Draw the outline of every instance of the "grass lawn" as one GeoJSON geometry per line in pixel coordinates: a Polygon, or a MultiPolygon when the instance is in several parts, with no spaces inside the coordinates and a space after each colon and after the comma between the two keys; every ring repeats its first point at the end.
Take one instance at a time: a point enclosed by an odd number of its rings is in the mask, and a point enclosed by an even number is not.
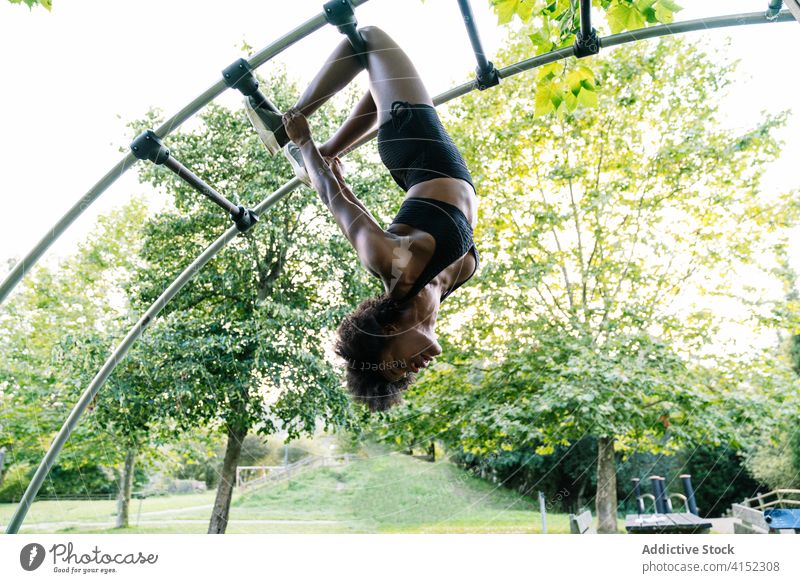
{"type": "MultiPolygon", "coordinates": [[[[532,533],[542,530],[538,506],[534,501],[475,477],[448,462],[427,463],[401,454],[374,451],[370,458],[357,458],[346,466],[308,469],[290,480],[235,494],[231,509],[229,533],[532,533]]],[[[206,531],[214,492],[199,494],[149,498],[143,501],[140,512],[138,499],[131,502],[131,528],[120,530],[112,529],[115,509],[114,501],[44,501],[33,504],[21,532],[92,533],[202,533],[206,531]]],[[[549,514],[547,518],[548,533],[569,533],[567,514],[549,514]]],[[[8,523],[15,506],[3,503],[0,507],[0,523],[8,523]]]]}

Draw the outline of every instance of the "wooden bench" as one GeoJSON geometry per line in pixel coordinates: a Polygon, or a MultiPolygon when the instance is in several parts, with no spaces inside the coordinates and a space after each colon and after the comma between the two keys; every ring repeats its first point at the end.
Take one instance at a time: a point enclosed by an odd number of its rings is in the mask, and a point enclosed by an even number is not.
{"type": "Polygon", "coordinates": [[[596,529],[592,526],[592,518],[591,511],[588,510],[578,515],[569,514],[570,530],[571,534],[595,534],[597,533],[596,529]]]}

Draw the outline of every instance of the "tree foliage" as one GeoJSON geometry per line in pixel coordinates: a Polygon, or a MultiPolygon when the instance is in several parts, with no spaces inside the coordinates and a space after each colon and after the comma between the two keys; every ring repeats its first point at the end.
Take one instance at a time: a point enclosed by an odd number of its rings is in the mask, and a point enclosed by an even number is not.
{"type": "MultiPolygon", "coordinates": [[[[0,445],[9,447],[9,461],[35,467],[85,387],[85,377],[69,364],[80,355],[80,347],[69,340],[90,335],[106,336],[116,331],[118,321],[127,314],[124,294],[121,289],[136,263],[137,232],[145,216],[145,207],[141,201],[135,200],[124,207],[100,218],[98,226],[79,247],[76,253],[56,267],[40,266],[6,305],[0,320],[0,445]]],[[[48,484],[58,491],[86,494],[89,480],[80,480],[81,473],[97,473],[96,466],[113,467],[119,460],[121,449],[89,415],[72,434],[69,443],[60,456],[55,475],[74,482],[70,490],[56,479],[48,484]]]]}
{"type": "MultiPolygon", "coordinates": [[[[439,319],[451,333],[448,362],[427,370],[406,408],[395,413],[382,431],[400,443],[426,442],[433,437],[476,456],[534,446],[540,454],[589,436],[614,439],[617,450],[667,452],[695,443],[728,444],[741,449],[770,427],[770,413],[796,390],[784,369],[774,369],[772,357],[740,341],[739,334],[751,337],[776,321],[770,293],[775,257],[798,218],[797,192],[765,192],[758,187],[765,170],[781,149],[776,134],[787,114],[764,114],[756,126],[742,130],[729,130],[719,121],[716,96],[732,82],[733,65],[720,65],[701,47],[673,39],[616,49],[596,62],[599,106],[579,108],[552,119],[534,116],[537,99],[525,78],[508,79],[496,92],[467,97],[452,108],[450,129],[469,159],[480,198],[477,244],[485,260],[480,277],[445,309],[439,319]]],[[[568,62],[539,70],[540,80],[558,68],[563,77],[581,70],[580,63],[568,62]]],[[[513,61],[525,48],[517,44],[502,56],[513,61]]]]}
{"type": "MultiPolygon", "coordinates": [[[[512,37],[520,36],[529,39],[536,55],[572,46],[580,29],[580,0],[489,0],[498,18],[498,24],[512,26],[512,37]]],[[[547,68],[537,79],[535,115],[572,112],[578,107],[597,108],[598,99],[593,60],[580,67],[571,68],[567,74],[557,66],[547,68]]],[[[629,30],[636,30],[652,24],[668,24],[674,21],[674,15],[683,8],[671,0],[593,0],[593,26],[602,34],[608,31],[614,34],[629,30]]]]}
{"type": "Polygon", "coordinates": [[[48,11],[52,11],[52,0],[8,0],[12,4],[25,4],[29,9],[33,9],[34,6],[40,6],[44,8],[48,11]]]}

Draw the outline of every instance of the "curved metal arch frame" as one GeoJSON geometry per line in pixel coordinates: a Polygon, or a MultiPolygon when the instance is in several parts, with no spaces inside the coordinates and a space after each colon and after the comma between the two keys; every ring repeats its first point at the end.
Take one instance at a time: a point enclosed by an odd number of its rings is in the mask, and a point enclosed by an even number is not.
{"type": "MultiPolygon", "coordinates": [[[[115,165],[71,207],[24,257],[16,263],[0,285],[0,305],[4,302],[13,290],[49,248],[91,204],[138,161],[130,152],[115,165]]],[[[310,35],[328,24],[323,11],[259,51],[247,61],[254,70],[273,58],[297,42],[310,35]]],[[[154,132],[161,138],[166,137],[200,110],[228,89],[220,74],[220,79],[161,125],[154,132]]],[[[350,0],[354,8],[364,4],[370,0],[350,0]]]]}
{"type": "MultiPolygon", "coordinates": [[[[17,533],[44,480],[55,462],[61,450],[83,414],[118,364],[152,321],[189,281],[234,238],[240,233],[233,225],[199,255],[168,287],[141,317],[108,358],[81,396],[45,454],[6,529],[7,534],[17,533]]],[[[606,48],[642,40],[701,30],[747,25],[795,21],[794,16],[789,11],[782,11],[776,18],[768,20],[763,12],[724,16],[656,26],[609,36],[602,39],[602,46],[606,48]]],[[[573,49],[569,47],[531,58],[498,70],[500,78],[506,78],[547,64],[574,56],[573,49]]],[[[259,216],[302,184],[297,178],[293,178],[271,194],[252,210],[259,216]]],[[[437,106],[467,94],[478,88],[477,81],[473,80],[434,97],[433,101],[437,106]]],[[[312,31],[322,27],[318,16],[270,46],[274,47],[304,27],[314,27],[312,31]]],[[[200,107],[191,112],[188,106],[170,120],[184,121],[200,107]]],[[[374,139],[378,132],[372,132],[353,146],[351,151],[374,139]]],[[[222,91],[218,83],[205,93],[216,95],[222,91]]],[[[263,51],[260,64],[269,60],[268,48],[263,51]]],[[[354,0],[353,4],[362,4],[368,0],[354,0]]],[[[179,123],[168,128],[171,132],[179,123]]],[[[165,131],[166,123],[158,131],[165,131]]],[[[95,198],[102,192],[103,188],[96,193],[95,198]]],[[[119,164],[126,163],[127,158],[119,164]]]]}

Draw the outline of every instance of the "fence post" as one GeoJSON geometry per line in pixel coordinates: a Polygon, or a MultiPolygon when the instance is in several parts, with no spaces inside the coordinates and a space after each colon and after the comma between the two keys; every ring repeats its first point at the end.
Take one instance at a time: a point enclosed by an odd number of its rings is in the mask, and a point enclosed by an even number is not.
{"type": "Polygon", "coordinates": [[[539,490],[538,494],[541,518],[541,523],[542,533],[545,534],[547,533],[546,520],[546,512],[544,492],[540,491],[539,490]]]}
{"type": "Polygon", "coordinates": [[[4,477],[3,471],[4,467],[4,462],[6,453],[6,449],[7,448],[4,447],[0,448],[0,485],[2,485],[4,477]]]}

